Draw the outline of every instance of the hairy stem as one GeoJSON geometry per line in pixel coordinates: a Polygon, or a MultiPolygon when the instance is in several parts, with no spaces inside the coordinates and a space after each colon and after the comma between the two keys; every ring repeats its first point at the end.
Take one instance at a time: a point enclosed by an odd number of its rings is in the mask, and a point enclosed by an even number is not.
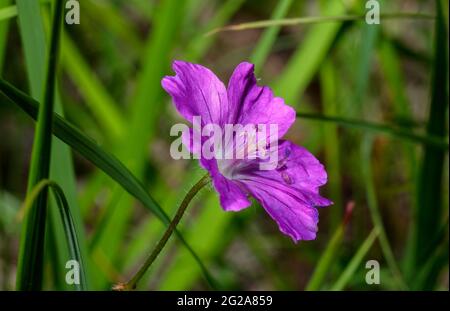
{"type": "Polygon", "coordinates": [[[163,236],[158,243],[150,255],[138,271],[128,282],[124,283],[119,283],[113,286],[113,290],[119,291],[132,290],[136,288],[138,282],[153,263],[156,259],[168,241],[180,221],[186,210],[188,206],[191,201],[195,196],[203,187],[209,183],[210,179],[209,174],[206,174],[190,189],[181,203],[177,211],[175,216],[166,230],[163,236]]]}

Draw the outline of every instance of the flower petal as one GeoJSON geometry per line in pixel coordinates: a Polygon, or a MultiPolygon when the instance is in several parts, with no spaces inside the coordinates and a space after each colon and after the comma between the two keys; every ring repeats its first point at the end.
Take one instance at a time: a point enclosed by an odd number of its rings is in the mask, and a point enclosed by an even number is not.
{"type": "Polygon", "coordinates": [[[250,206],[251,204],[246,194],[242,188],[239,182],[235,182],[227,179],[218,171],[217,163],[215,159],[207,160],[203,158],[199,160],[202,167],[209,171],[212,179],[213,185],[219,195],[220,203],[222,207],[225,211],[239,211],[250,206]]]}
{"type": "Polygon", "coordinates": [[[213,184],[215,188],[219,194],[220,201],[222,208],[226,211],[239,211],[248,207],[252,204],[251,203],[244,192],[238,185],[238,184],[227,179],[218,173],[217,175],[213,176],[213,184]]]}
{"type": "Polygon", "coordinates": [[[273,170],[260,170],[252,165],[250,170],[240,172],[239,180],[243,183],[251,194],[255,197],[278,224],[281,231],[290,236],[296,241],[301,240],[310,240],[315,238],[317,229],[318,217],[316,206],[327,206],[333,203],[329,200],[320,196],[318,188],[327,182],[327,174],[322,164],[310,153],[304,148],[287,141],[280,141],[278,152],[278,167],[273,170]]]}
{"type": "Polygon", "coordinates": [[[173,76],[167,76],[162,79],[162,86],[172,97],[176,108],[183,117],[192,123],[194,116],[201,116],[203,125],[210,123],[219,124],[223,124],[223,119],[228,113],[228,106],[227,93],[225,87],[215,74],[207,68],[199,65],[181,61],[173,61],[173,69],[177,75],[173,76]]]}
{"type": "MultiPolygon", "coordinates": [[[[326,206],[332,203],[326,199],[323,200],[313,195],[319,195],[319,187],[327,183],[327,174],[324,167],[306,148],[296,145],[290,141],[280,140],[278,143],[278,156],[274,159],[267,159],[267,161],[277,161],[276,169],[270,170],[261,170],[257,168],[261,167],[253,164],[248,172],[241,172],[241,174],[246,174],[258,178],[270,179],[271,181],[286,185],[303,193],[315,197],[313,200],[316,206],[326,206]]],[[[262,160],[258,163],[260,164],[266,160],[262,160]]]]}
{"type": "Polygon", "coordinates": [[[270,141],[281,138],[288,130],[295,121],[296,114],[293,108],[285,104],[283,99],[278,97],[274,97],[271,88],[264,86],[258,86],[254,73],[254,65],[246,62],[238,64],[230,79],[227,90],[228,94],[228,99],[230,107],[229,116],[227,123],[244,125],[249,124],[267,124],[278,124],[278,133],[277,137],[271,137],[270,141]]]}
{"type": "Polygon", "coordinates": [[[296,242],[300,240],[312,240],[316,238],[317,227],[319,215],[317,209],[309,205],[279,188],[273,188],[262,185],[256,182],[245,183],[249,188],[252,194],[262,205],[268,213],[277,223],[281,232],[291,237],[296,242]]]}

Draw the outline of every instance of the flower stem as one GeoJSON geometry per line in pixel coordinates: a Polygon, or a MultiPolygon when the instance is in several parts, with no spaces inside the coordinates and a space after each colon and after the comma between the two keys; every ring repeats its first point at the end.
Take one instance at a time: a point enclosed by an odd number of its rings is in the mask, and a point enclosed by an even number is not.
{"type": "Polygon", "coordinates": [[[138,271],[128,282],[124,283],[119,283],[113,286],[113,290],[119,291],[134,290],[136,286],[139,281],[143,276],[148,269],[153,263],[164,247],[175,230],[177,226],[185,212],[190,202],[201,189],[210,182],[210,178],[209,174],[206,174],[191,188],[184,198],[179,207],[174,218],[170,223],[163,236],[158,243],[150,255],[138,271]]]}

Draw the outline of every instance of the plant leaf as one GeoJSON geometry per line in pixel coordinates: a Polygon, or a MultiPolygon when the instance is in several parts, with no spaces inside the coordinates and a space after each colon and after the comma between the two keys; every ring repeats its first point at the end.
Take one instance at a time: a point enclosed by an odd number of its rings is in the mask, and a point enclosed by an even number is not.
{"type": "MultiPolygon", "coordinates": [[[[425,263],[430,254],[426,253],[427,248],[429,241],[435,239],[439,231],[439,226],[445,210],[449,207],[444,205],[442,200],[443,196],[443,175],[445,159],[445,152],[435,146],[427,145],[425,149],[419,175],[417,194],[417,207],[415,219],[415,240],[413,254],[413,264],[408,267],[408,274],[413,277],[418,268],[422,267],[425,263]]],[[[445,137],[447,131],[446,127],[448,115],[447,109],[449,100],[448,93],[448,59],[447,50],[448,44],[447,29],[443,15],[441,1],[435,0],[436,9],[434,51],[434,58],[432,68],[431,91],[431,101],[426,134],[438,137],[445,137]]],[[[429,275],[422,285],[424,289],[432,289],[437,277],[437,272],[429,275]]]]}
{"type": "MultiPolygon", "coordinates": [[[[225,31],[239,31],[264,28],[276,26],[289,26],[324,23],[365,20],[365,14],[360,15],[346,15],[324,16],[312,16],[280,19],[262,20],[232,25],[212,30],[205,35],[210,35],[225,31]]],[[[411,12],[395,12],[393,13],[388,13],[380,14],[380,18],[385,19],[433,19],[433,16],[426,14],[411,12]]]]}
{"type": "Polygon", "coordinates": [[[357,269],[368,252],[370,250],[378,235],[378,231],[375,227],[370,233],[366,239],[361,245],[344,270],[341,275],[336,282],[332,287],[331,290],[336,291],[342,290],[346,285],[349,281],[357,269]]]}
{"type": "MultiPolygon", "coordinates": [[[[19,28],[24,52],[26,68],[32,97],[42,103],[42,92],[45,81],[46,53],[47,48],[44,27],[44,21],[48,21],[48,25],[47,29],[50,29],[50,14],[46,14],[45,20],[41,14],[47,13],[47,6],[41,8],[38,1],[17,0],[19,19],[19,28]]],[[[52,140],[50,172],[50,178],[59,184],[64,190],[69,203],[74,220],[77,227],[82,252],[85,253],[85,243],[84,230],[76,197],[76,188],[72,157],[70,148],[53,135],[52,140]]],[[[47,254],[51,254],[50,261],[51,259],[54,279],[54,286],[59,289],[70,289],[64,281],[63,281],[66,273],[65,264],[69,255],[64,246],[63,231],[62,223],[60,222],[56,209],[49,208],[49,234],[46,234],[47,247],[48,251],[47,254]]],[[[54,111],[64,117],[64,115],[58,90],[56,90],[54,111]]],[[[86,273],[88,281],[90,280],[89,273],[86,273]]],[[[52,200],[49,205],[57,203],[52,200]]]]}
{"type": "MultiPolygon", "coordinates": [[[[257,75],[263,67],[266,60],[278,34],[280,30],[280,26],[273,25],[265,30],[258,42],[250,58],[251,62],[255,64],[255,75],[257,75]]],[[[284,17],[287,13],[292,3],[292,0],[281,0],[275,8],[272,16],[271,21],[280,19],[284,17]]]]}
{"type": "Polygon", "coordinates": [[[62,221],[67,244],[69,251],[71,260],[75,260],[79,264],[80,280],[80,284],[74,283],[76,290],[87,290],[85,271],[83,261],[77,236],[76,230],[67,199],[61,187],[56,182],[45,179],[39,182],[28,194],[21,209],[22,214],[25,218],[26,216],[41,193],[46,192],[48,187],[51,189],[56,201],[60,217],[62,221]]]}
{"type": "MultiPolygon", "coordinates": [[[[52,124],[55,90],[57,64],[60,34],[62,26],[63,0],[58,0],[55,6],[53,15],[51,40],[48,58],[48,63],[43,104],[39,107],[29,175],[28,182],[28,193],[40,180],[49,178],[50,171],[52,130],[52,124]]],[[[19,290],[38,290],[42,289],[43,273],[44,243],[47,211],[47,193],[45,191],[39,194],[30,211],[25,218],[21,238],[16,285],[19,290]]]]}
{"type": "Polygon", "coordinates": [[[437,136],[430,134],[423,135],[412,133],[410,128],[397,127],[355,119],[318,114],[308,113],[297,113],[297,118],[309,119],[314,121],[331,122],[345,127],[362,129],[367,131],[376,132],[400,138],[406,139],[412,142],[433,146],[439,150],[448,151],[449,145],[446,138],[437,136]]]}
{"type": "MultiPolygon", "coordinates": [[[[169,217],[151,196],[147,192],[142,184],[117,158],[100,148],[97,144],[68,122],[57,114],[54,115],[53,133],[64,142],[97,167],[103,171],[119,184],[129,193],[143,204],[148,209],[167,225],[170,223],[169,217]]],[[[2,79],[0,79],[0,88],[1,92],[8,100],[17,105],[32,118],[36,120],[38,106],[37,102],[2,79]]],[[[198,256],[177,230],[176,235],[194,258],[208,281],[213,287],[215,283],[212,277],[198,256]]]]}
{"type": "Polygon", "coordinates": [[[407,286],[404,281],[403,276],[398,266],[388,238],[386,232],[380,210],[379,209],[375,184],[373,179],[372,166],[371,160],[372,156],[373,138],[367,134],[361,145],[361,158],[363,178],[366,186],[366,191],[367,203],[373,224],[379,234],[379,241],[385,259],[393,276],[394,277],[398,287],[402,290],[406,290],[407,286]]]}

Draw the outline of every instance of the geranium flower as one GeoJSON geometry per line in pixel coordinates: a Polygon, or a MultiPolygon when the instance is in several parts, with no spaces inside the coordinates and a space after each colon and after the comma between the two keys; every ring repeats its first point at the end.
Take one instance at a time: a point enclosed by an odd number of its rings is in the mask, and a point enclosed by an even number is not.
{"type": "MultiPolygon", "coordinates": [[[[274,96],[270,88],[258,85],[254,73],[254,66],[246,62],[239,64],[234,71],[226,88],[213,72],[203,66],[181,61],[174,61],[173,66],[176,76],[167,76],[162,79],[162,86],[171,96],[178,112],[192,124],[194,117],[201,117],[202,126],[212,123],[224,128],[226,124],[239,124],[244,126],[250,124],[275,124],[279,127],[277,135],[267,135],[267,143],[276,142],[276,149],[268,151],[277,155],[274,168],[270,170],[262,170],[260,164],[271,160],[264,159],[259,155],[242,159],[226,159],[222,157],[205,157],[200,149],[194,147],[192,131],[183,134],[183,141],[189,150],[198,155],[201,166],[210,173],[213,185],[218,194],[222,208],[226,211],[238,211],[250,206],[249,196],[253,196],[277,223],[281,232],[291,237],[294,241],[315,239],[318,228],[319,213],[316,207],[329,205],[333,202],[319,195],[319,187],[327,183],[327,174],[322,164],[306,149],[286,140],[280,140],[295,121],[296,115],[294,109],[284,103],[282,98],[274,96]]],[[[238,145],[243,143],[247,149],[254,150],[255,146],[247,138],[238,142],[236,136],[230,145],[225,144],[225,149],[231,146],[238,148],[243,147],[238,145]]]]}

